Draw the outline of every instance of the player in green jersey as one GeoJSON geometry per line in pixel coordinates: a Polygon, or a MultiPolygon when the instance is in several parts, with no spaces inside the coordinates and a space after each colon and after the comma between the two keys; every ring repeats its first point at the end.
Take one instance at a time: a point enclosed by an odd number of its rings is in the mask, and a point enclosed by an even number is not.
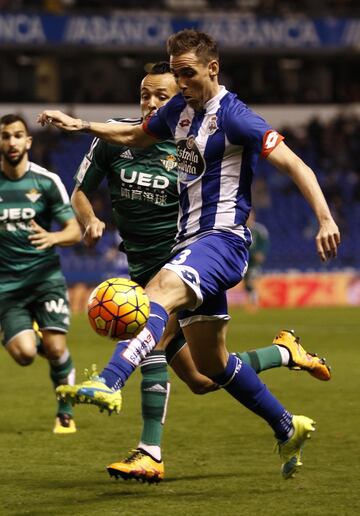
{"type": "MultiPolygon", "coordinates": [[[[83,159],[76,176],[77,185],[72,196],[72,203],[77,217],[85,231],[85,241],[90,245],[94,245],[104,232],[105,224],[96,215],[88,198],[99,186],[103,179],[107,180],[110,192],[114,222],[123,240],[122,249],[127,255],[131,278],[144,286],[169,258],[177,227],[178,204],[176,160],[176,149],[172,140],[160,143],[146,149],[138,149],[109,144],[102,140],[94,139],[88,154],[83,159]]],[[[174,336],[170,344],[165,346],[171,336],[171,332],[141,364],[142,379],[141,388],[144,426],[138,447],[125,460],[109,465],[109,473],[119,476],[146,480],[150,482],[162,480],[164,473],[160,444],[169,390],[167,363],[169,363],[180,378],[185,381],[193,392],[200,394],[216,390],[216,385],[196,370],[181,332],[174,336]]],[[[251,365],[257,372],[282,365],[309,369],[310,363],[315,375],[321,370],[329,379],[329,370],[320,360],[307,354],[291,333],[287,332],[277,337],[272,346],[245,353],[237,354],[241,359],[251,365]]],[[[125,122],[136,124],[148,117],[177,92],[177,87],[167,63],[157,63],[141,82],[141,103],[142,119],[121,119],[125,122]]]]}
{"type": "MultiPolygon", "coordinates": [[[[68,246],[81,241],[81,232],[73,213],[65,187],[58,176],[29,161],[28,155],[32,142],[25,119],[17,115],[9,114],[0,118],[0,150],[1,156],[0,179],[0,323],[5,348],[17,363],[23,366],[31,364],[38,352],[49,361],[51,379],[55,387],[75,381],[75,372],[70,354],[66,344],[66,335],[69,325],[69,307],[64,276],[61,271],[59,258],[55,250],[55,246],[68,246]],[[58,231],[51,231],[51,224],[53,220],[61,224],[62,229],[58,231]],[[34,328],[34,321],[38,323],[40,331],[34,328]]],[[[61,399],[58,404],[54,433],[61,434],[72,433],[76,431],[71,405],[61,399]]]]}
{"type": "Polygon", "coordinates": [[[256,280],[259,276],[261,272],[261,268],[266,259],[270,245],[269,234],[267,228],[262,224],[256,221],[256,217],[255,210],[252,209],[246,224],[250,228],[252,236],[252,244],[249,250],[249,258],[248,269],[244,278],[244,286],[247,292],[248,300],[248,309],[252,311],[256,310],[259,304],[259,297],[256,286],[256,280]]]}

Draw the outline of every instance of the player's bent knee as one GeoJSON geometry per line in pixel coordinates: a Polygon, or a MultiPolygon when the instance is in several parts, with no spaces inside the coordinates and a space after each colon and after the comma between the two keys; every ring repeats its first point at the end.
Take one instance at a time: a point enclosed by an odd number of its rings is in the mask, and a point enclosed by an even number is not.
{"type": "Polygon", "coordinates": [[[194,378],[188,378],[185,380],[188,386],[193,393],[199,395],[203,395],[218,389],[218,386],[209,378],[201,374],[197,374],[194,378]]]}
{"type": "Polygon", "coordinates": [[[56,343],[47,348],[45,352],[46,354],[46,358],[49,360],[56,360],[62,357],[67,347],[62,344],[56,343]]]}
{"type": "Polygon", "coordinates": [[[33,343],[32,339],[23,338],[23,336],[20,338],[15,338],[8,342],[5,347],[8,352],[15,361],[17,363],[22,366],[27,366],[31,364],[34,360],[37,354],[37,350],[34,341],[33,343]]]}
{"type": "Polygon", "coordinates": [[[43,344],[44,346],[45,355],[48,360],[56,360],[62,357],[67,348],[66,343],[66,339],[65,334],[62,333],[44,332],[43,344]]]}
{"type": "Polygon", "coordinates": [[[32,364],[35,358],[36,354],[36,353],[31,354],[25,353],[21,353],[15,356],[13,354],[13,357],[18,364],[22,366],[28,366],[32,364]]]}
{"type": "Polygon", "coordinates": [[[207,384],[205,383],[195,383],[193,384],[188,384],[188,386],[192,392],[193,393],[197,395],[202,395],[207,393],[210,392],[210,389],[209,389],[207,384]]]}

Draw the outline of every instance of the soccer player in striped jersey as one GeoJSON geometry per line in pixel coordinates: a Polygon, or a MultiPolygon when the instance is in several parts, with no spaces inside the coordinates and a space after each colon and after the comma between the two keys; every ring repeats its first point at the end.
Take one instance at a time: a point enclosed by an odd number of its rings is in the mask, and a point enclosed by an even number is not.
{"type": "Polygon", "coordinates": [[[300,466],[303,445],[314,429],[314,420],[304,416],[294,416],[273,396],[251,367],[227,351],[225,337],[228,317],[225,292],[241,280],[246,272],[251,234],[246,225],[251,206],[251,184],[258,157],[262,156],[293,179],[312,208],[320,225],[316,240],[318,254],[323,261],[336,255],[341,236],[314,174],[285,144],[282,137],[261,118],[218,83],[219,60],[216,42],[207,34],[193,30],[184,30],[170,37],[168,43],[171,68],[181,91],[140,126],[125,124],[103,124],[75,119],[57,111],[44,111],[37,119],[42,124],[49,123],[68,131],[85,130],[112,143],[135,147],[145,147],[172,138],[176,141],[179,177],[180,207],[177,235],[172,257],[148,283],[146,290],[151,300],[151,313],[147,326],[134,340],[119,342],[109,363],[100,374],[98,381],[79,387],[79,394],[92,396],[96,389],[106,391],[115,399],[128,377],[160,340],[170,315],[176,312],[197,369],[224,389],[238,401],[268,422],[275,434],[282,464],[281,470],[284,478],[291,478],[300,466]]]}
{"type": "MultiPolygon", "coordinates": [[[[113,218],[122,240],[121,249],[127,254],[130,277],[144,287],[151,278],[170,258],[176,232],[178,209],[176,150],[174,140],[158,143],[146,149],[137,149],[111,144],[95,138],[76,175],[76,185],[71,200],[78,219],[85,231],[85,241],[92,247],[102,235],[106,225],[94,213],[89,197],[106,177],[110,192],[113,211],[113,218]]],[[[141,438],[136,450],[126,459],[109,466],[109,471],[125,478],[139,478],[150,481],[162,480],[164,472],[161,450],[161,440],[169,389],[167,362],[171,365],[179,377],[183,379],[194,392],[202,394],[214,390],[214,383],[196,370],[183,335],[179,332],[166,347],[163,338],[157,346],[140,364],[143,379],[141,384],[143,427],[141,438]]],[[[323,360],[306,353],[293,335],[286,333],[282,338],[283,348],[274,345],[244,353],[238,353],[239,358],[253,367],[257,372],[282,365],[295,366],[290,357],[289,347],[295,355],[300,351],[304,364],[297,358],[297,367],[308,368],[319,377],[329,379],[329,371],[323,360]]],[[[142,117],[137,119],[117,119],[122,123],[141,124],[179,91],[168,63],[156,63],[141,83],[140,100],[142,117]]]]}
{"type": "MultiPolygon", "coordinates": [[[[89,198],[105,178],[110,192],[114,221],[122,239],[121,249],[127,255],[131,279],[145,286],[154,274],[169,260],[176,233],[178,212],[177,171],[176,147],[172,139],[143,149],[109,144],[102,140],[94,139],[76,174],[76,185],[71,200],[77,217],[84,229],[86,243],[92,247],[103,234],[106,225],[95,214],[89,198]]],[[[178,331],[164,351],[165,344],[163,338],[157,346],[140,364],[143,379],[141,384],[143,428],[139,444],[125,460],[109,465],[109,473],[126,478],[139,478],[150,482],[162,480],[164,472],[161,449],[162,428],[165,421],[167,400],[170,388],[167,367],[168,362],[180,378],[184,380],[193,392],[200,394],[210,392],[216,388],[213,382],[196,370],[182,333],[178,331]]],[[[295,366],[292,355],[296,355],[296,367],[306,368],[321,379],[330,379],[329,370],[324,361],[305,352],[294,336],[284,332],[272,346],[238,354],[239,358],[253,367],[257,372],[282,365],[295,366]]],[[[122,123],[140,124],[179,92],[168,63],[161,62],[153,65],[141,83],[140,98],[142,117],[137,119],[116,119],[122,123]]]]}
{"type": "MultiPolygon", "coordinates": [[[[55,250],[55,245],[66,246],[80,242],[81,232],[71,207],[69,197],[63,184],[57,175],[29,161],[28,155],[32,142],[25,119],[17,115],[9,114],[0,118],[0,150],[1,156],[0,179],[0,324],[3,335],[3,343],[7,351],[18,364],[26,366],[32,363],[38,352],[49,361],[50,375],[54,388],[63,384],[74,383],[75,371],[66,342],[66,335],[69,325],[69,307],[64,276],[61,271],[59,258],[55,250]],[[51,231],[51,224],[53,220],[61,224],[63,228],[58,231],[51,231]],[[39,326],[40,332],[34,328],[34,320],[39,326]]],[[[74,433],[76,428],[70,403],[60,400],[57,409],[54,429],[54,433],[61,434],[74,433]]]]}

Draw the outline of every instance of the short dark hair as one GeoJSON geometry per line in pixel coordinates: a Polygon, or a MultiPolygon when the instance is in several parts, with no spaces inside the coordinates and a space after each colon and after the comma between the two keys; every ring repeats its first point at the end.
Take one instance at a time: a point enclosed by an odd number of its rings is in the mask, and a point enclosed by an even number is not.
{"type": "Polygon", "coordinates": [[[170,64],[169,62],[165,61],[161,61],[159,62],[153,63],[149,68],[148,73],[154,75],[160,75],[162,74],[171,73],[170,64]]]}
{"type": "Polygon", "coordinates": [[[8,125],[20,121],[24,126],[27,134],[29,134],[29,130],[28,125],[26,121],[21,115],[15,114],[9,114],[2,116],[0,119],[0,125],[8,125]]]}
{"type": "Polygon", "coordinates": [[[206,33],[198,31],[194,29],[185,29],[170,36],[167,41],[167,50],[169,55],[178,56],[187,52],[194,52],[201,62],[206,63],[214,59],[218,61],[219,57],[218,47],[216,41],[206,33]]]}

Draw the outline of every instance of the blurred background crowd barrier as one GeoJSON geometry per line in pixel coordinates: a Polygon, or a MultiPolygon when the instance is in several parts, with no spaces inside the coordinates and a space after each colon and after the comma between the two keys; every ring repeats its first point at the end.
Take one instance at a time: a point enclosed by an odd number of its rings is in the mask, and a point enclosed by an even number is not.
{"type": "MultiPolygon", "coordinates": [[[[185,27],[193,27],[210,32],[220,42],[221,60],[221,82],[264,117],[286,137],[286,143],[314,169],[342,232],[342,242],[338,258],[330,264],[322,265],[317,258],[314,241],[317,225],[312,213],[292,183],[264,161],[259,162],[252,194],[258,220],[268,228],[271,242],[270,251],[258,281],[261,304],[265,306],[360,304],[360,58],[360,2],[350,0],[289,1],[261,0],[224,0],[220,3],[209,0],[110,1],[54,0],[41,1],[0,0],[0,114],[15,112],[25,115],[32,129],[34,137],[32,160],[61,175],[69,193],[74,188],[73,176],[91,141],[88,135],[66,135],[51,129],[39,130],[35,123],[36,113],[47,107],[59,107],[79,117],[101,121],[113,116],[138,116],[138,89],[146,63],[166,59],[165,42],[169,34],[185,27]]],[[[69,283],[74,307],[81,308],[91,286],[112,275],[126,274],[126,259],[117,250],[119,239],[111,222],[111,211],[105,186],[93,198],[96,211],[107,223],[107,232],[96,248],[90,250],[81,245],[61,251],[63,267],[69,283]]],[[[244,295],[240,287],[230,293],[230,302],[242,303],[244,295]]]]}

